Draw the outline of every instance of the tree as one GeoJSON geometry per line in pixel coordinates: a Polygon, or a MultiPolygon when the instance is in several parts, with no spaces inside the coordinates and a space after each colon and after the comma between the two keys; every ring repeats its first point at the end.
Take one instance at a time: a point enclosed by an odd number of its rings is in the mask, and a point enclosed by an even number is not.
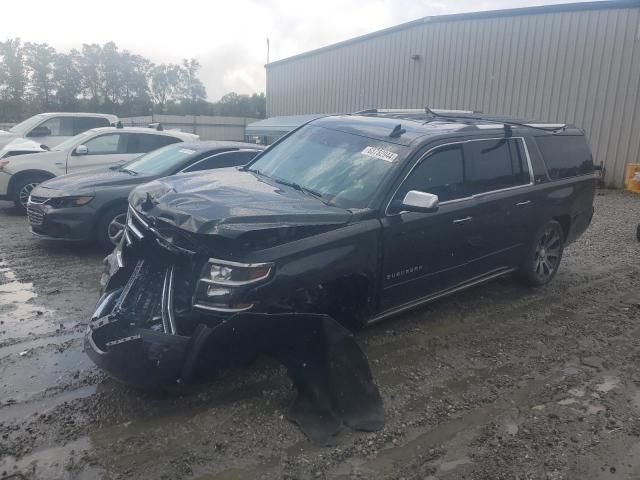
{"type": "Polygon", "coordinates": [[[184,59],[182,67],[180,69],[180,89],[179,100],[182,102],[188,102],[194,105],[200,101],[206,99],[206,90],[203,84],[199,78],[197,78],[197,73],[201,66],[197,60],[193,59],[184,59]]]}
{"type": "Polygon", "coordinates": [[[74,49],[68,54],[56,54],[53,65],[53,83],[55,91],[55,96],[58,107],[62,110],[74,111],[77,107],[78,102],[78,98],[81,94],[83,88],[82,75],[80,71],[80,52],[74,49]]]}
{"type": "Polygon", "coordinates": [[[167,103],[176,99],[180,92],[181,80],[181,75],[180,68],[176,65],[161,64],[152,67],[150,75],[151,81],[151,94],[155,102],[159,109],[159,113],[164,113],[166,109],[167,103]]]}
{"type": "Polygon", "coordinates": [[[82,88],[84,95],[88,97],[91,105],[95,108],[99,105],[102,91],[102,47],[97,44],[83,44],[79,65],[82,81],[82,88]]]}
{"type": "Polygon", "coordinates": [[[24,105],[24,96],[26,81],[27,81],[24,68],[23,49],[19,38],[15,38],[0,42],[0,77],[2,80],[0,87],[0,99],[4,100],[3,110],[5,118],[18,119],[21,115],[24,105]]]}
{"type": "Polygon", "coordinates": [[[24,54],[28,83],[28,91],[35,104],[42,109],[47,111],[50,107],[54,87],[53,76],[53,66],[56,55],[55,49],[44,43],[31,43],[27,42],[24,46],[24,54]]]}

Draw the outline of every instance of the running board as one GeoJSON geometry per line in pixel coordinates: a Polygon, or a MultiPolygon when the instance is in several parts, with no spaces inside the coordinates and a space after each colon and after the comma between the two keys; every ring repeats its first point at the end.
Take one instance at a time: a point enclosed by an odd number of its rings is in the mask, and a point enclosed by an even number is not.
{"type": "Polygon", "coordinates": [[[372,325],[388,318],[404,312],[410,310],[417,308],[425,304],[435,300],[475,286],[479,285],[508,274],[514,272],[516,268],[509,268],[505,269],[502,269],[497,272],[457,286],[447,290],[427,296],[388,310],[378,315],[367,321],[367,325],[372,325]]]}

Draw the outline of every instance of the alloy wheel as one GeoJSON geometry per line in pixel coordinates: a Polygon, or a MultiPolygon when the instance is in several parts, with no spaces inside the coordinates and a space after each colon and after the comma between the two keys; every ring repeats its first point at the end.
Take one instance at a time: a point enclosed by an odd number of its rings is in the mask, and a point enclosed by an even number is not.
{"type": "Polygon", "coordinates": [[[117,246],[121,239],[124,233],[126,226],[126,213],[120,213],[113,218],[110,222],[107,229],[107,234],[109,239],[114,246],[117,246]]]}
{"type": "Polygon", "coordinates": [[[562,239],[560,234],[557,229],[550,227],[541,236],[537,246],[534,261],[534,271],[536,276],[542,280],[547,280],[553,275],[558,267],[560,260],[562,244],[562,239]]]}
{"type": "Polygon", "coordinates": [[[20,189],[19,194],[19,200],[21,204],[26,210],[29,197],[31,192],[35,187],[39,185],[39,182],[33,182],[26,184],[20,189]]]}

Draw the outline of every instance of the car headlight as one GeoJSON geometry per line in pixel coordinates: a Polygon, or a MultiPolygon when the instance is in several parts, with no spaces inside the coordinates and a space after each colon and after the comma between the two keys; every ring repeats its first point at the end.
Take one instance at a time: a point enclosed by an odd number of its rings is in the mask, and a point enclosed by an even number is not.
{"type": "Polygon", "coordinates": [[[237,296],[243,286],[266,280],[272,273],[273,263],[258,263],[252,264],[209,259],[202,271],[197,288],[194,307],[221,312],[235,312],[249,309],[253,306],[237,296]]]}
{"type": "Polygon", "coordinates": [[[244,264],[244,263],[221,261],[214,259],[210,259],[205,268],[202,281],[216,285],[229,286],[240,286],[260,281],[266,279],[271,272],[272,264],[268,263],[244,264]]]}
{"type": "Polygon", "coordinates": [[[52,198],[45,203],[54,208],[64,208],[77,207],[87,205],[95,197],[91,196],[68,196],[62,197],[52,198]]]}

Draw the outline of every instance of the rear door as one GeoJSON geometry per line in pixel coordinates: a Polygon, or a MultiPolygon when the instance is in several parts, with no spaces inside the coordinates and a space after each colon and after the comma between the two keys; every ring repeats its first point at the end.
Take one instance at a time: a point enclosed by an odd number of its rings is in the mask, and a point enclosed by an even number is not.
{"type": "Polygon", "coordinates": [[[469,192],[476,199],[476,209],[474,219],[474,241],[472,247],[472,260],[468,266],[467,278],[485,275],[503,268],[516,266],[521,258],[523,249],[531,235],[531,229],[535,222],[535,206],[533,190],[533,179],[525,143],[522,138],[494,138],[468,141],[465,145],[465,161],[466,183],[469,192]]]}
{"type": "Polygon", "coordinates": [[[127,153],[127,134],[122,132],[110,132],[95,136],[88,140],[84,144],[88,150],[87,154],[79,155],[76,152],[77,146],[69,155],[67,161],[67,172],[70,173],[83,169],[115,165],[133,158],[138,155],[127,153]]]}
{"type": "Polygon", "coordinates": [[[383,232],[382,288],[380,312],[387,311],[453,287],[464,280],[465,267],[470,255],[469,246],[474,220],[474,199],[467,194],[464,184],[464,143],[456,143],[434,148],[414,167],[395,193],[386,216],[382,218],[383,232]],[[410,189],[439,195],[440,209],[434,213],[403,212],[400,203],[410,189]]]}

